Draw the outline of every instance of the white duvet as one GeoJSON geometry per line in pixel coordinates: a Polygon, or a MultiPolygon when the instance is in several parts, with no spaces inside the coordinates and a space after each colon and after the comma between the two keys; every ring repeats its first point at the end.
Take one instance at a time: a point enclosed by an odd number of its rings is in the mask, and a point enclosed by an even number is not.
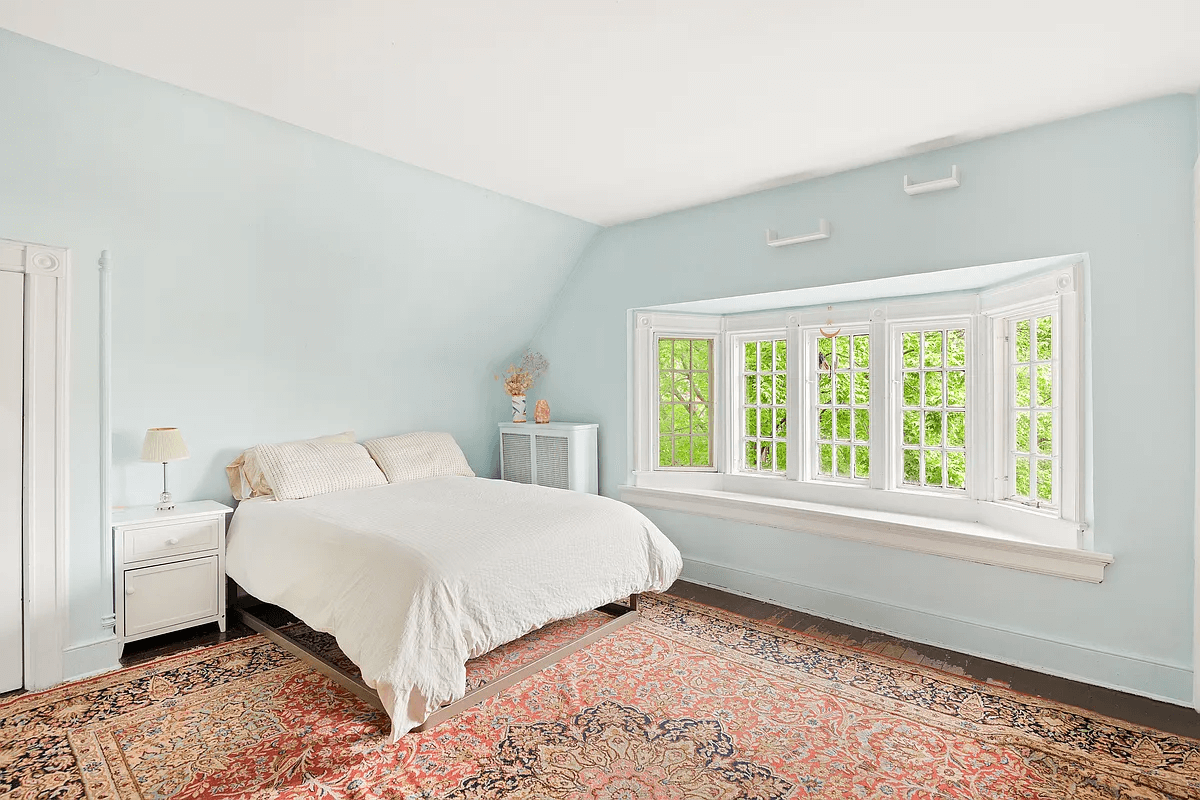
{"type": "Polygon", "coordinates": [[[683,564],[678,549],[638,510],[607,497],[457,475],[344,491],[294,501],[250,500],[239,505],[228,532],[226,566],[229,576],[256,598],[285,608],[314,629],[333,634],[344,653],[358,665],[366,682],[378,692],[391,718],[393,739],[420,725],[438,706],[463,696],[466,685],[465,662],[552,621],[571,617],[636,592],[665,590],[679,575],[683,564]]]}

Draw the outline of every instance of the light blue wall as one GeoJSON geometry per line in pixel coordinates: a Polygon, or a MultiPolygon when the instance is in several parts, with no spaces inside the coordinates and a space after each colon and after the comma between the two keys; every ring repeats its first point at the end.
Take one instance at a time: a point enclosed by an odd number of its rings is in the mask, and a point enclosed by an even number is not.
{"type": "Polygon", "coordinates": [[[626,309],[1077,252],[1091,254],[1095,546],[1116,556],[1100,586],[811,535],[666,512],[649,513],[689,558],[688,575],[744,592],[901,635],[1182,702],[1190,702],[1192,649],[1193,363],[1192,168],[1197,148],[1195,98],[1181,94],[607,229],[590,247],[534,343],[555,365],[539,395],[548,396],[558,418],[600,422],[603,493],[613,495],[626,479],[626,309]],[[765,228],[786,235],[811,231],[820,216],[832,221],[830,240],[773,250],[764,245],[765,228]],[[946,175],[958,163],[964,183],[956,190],[913,198],[901,192],[902,175],[921,181],[946,175]]]}
{"type": "Polygon", "coordinates": [[[114,503],[142,504],[156,501],[161,470],[136,461],[145,427],[179,426],[192,452],[191,460],[170,465],[176,499],[229,499],[222,466],[247,445],[354,429],[363,437],[429,428],[453,431],[478,473],[497,472],[496,422],[504,419],[507,398],[493,377],[528,340],[597,227],[412,167],[219,102],[0,31],[0,108],[7,110],[0,131],[0,237],[70,247],[72,252],[70,644],[86,643],[101,636],[98,624],[108,588],[100,584],[97,384],[98,255],[106,247],[114,256],[113,325],[114,503]]]}

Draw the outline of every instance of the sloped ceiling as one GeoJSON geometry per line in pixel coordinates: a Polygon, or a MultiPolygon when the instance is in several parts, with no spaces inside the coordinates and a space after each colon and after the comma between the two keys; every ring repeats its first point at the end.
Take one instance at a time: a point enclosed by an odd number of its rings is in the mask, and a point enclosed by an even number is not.
{"type": "Polygon", "coordinates": [[[460,0],[386,3],[375,0],[211,0],[199,4],[146,0],[8,0],[0,4],[0,27],[286,121],[409,163],[595,223],[614,224],[891,157],[939,140],[971,138],[1200,86],[1200,1],[1009,0],[1005,2],[912,0],[714,2],[710,0],[460,0]]]}

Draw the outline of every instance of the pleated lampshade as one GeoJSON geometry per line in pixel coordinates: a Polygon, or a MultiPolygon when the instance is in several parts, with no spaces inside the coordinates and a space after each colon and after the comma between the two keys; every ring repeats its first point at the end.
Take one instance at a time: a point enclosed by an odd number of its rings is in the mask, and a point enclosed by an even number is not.
{"type": "Polygon", "coordinates": [[[187,447],[178,429],[171,427],[165,428],[151,428],[147,430],[141,453],[141,460],[149,462],[165,462],[186,459],[190,455],[187,447]]]}

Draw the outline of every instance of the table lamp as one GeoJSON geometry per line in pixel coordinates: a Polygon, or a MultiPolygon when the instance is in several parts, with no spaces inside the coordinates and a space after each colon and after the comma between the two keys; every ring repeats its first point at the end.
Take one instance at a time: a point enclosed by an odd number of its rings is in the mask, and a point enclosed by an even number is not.
{"type": "Polygon", "coordinates": [[[189,457],[189,451],[178,429],[172,427],[148,428],[142,447],[141,460],[148,462],[161,462],[163,466],[163,491],[160,496],[156,509],[160,511],[171,510],[175,505],[170,494],[167,490],[167,475],[166,466],[168,461],[182,460],[189,457]]]}

